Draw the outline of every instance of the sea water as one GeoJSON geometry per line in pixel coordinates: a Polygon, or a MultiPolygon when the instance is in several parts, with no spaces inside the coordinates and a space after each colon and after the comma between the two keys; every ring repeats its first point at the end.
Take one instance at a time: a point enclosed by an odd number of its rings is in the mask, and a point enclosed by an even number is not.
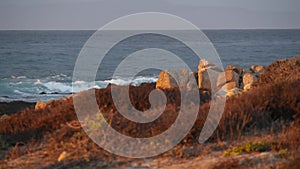
{"type": "MultiPolygon", "coordinates": [[[[72,83],[72,76],[75,63],[80,51],[88,39],[96,31],[0,31],[0,101],[9,101],[20,100],[32,102],[41,100],[44,101],[64,97],[72,93],[93,88],[104,88],[110,83],[120,85],[124,85],[129,84],[138,85],[144,82],[156,82],[159,71],[152,70],[141,72],[132,79],[124,77],[112,78],[111,73],[115,71],[115,67],[108,66],[116,62],[116,57],[106,58],[103,71],[97,75],[95,82],[76,81],[72,83]]],[[[253,65],[268,65],[279,59],[289,58],[300,54],[300,30],[204,30],[204,32],[215,47],[224,66],[229,65],[237,65],[246,69],[253,65]]],[[[193,70],[197,70],[198,61],[192,60],[188,60],[188,64],[193,70]]],[[[151,39],[147,39],[143,43],[151,43],[151,39]]],[[[165,41],[160,45],[169,45],[165,41]]],[[[122,56],[121,52],[117,55],[122,56]]]]}

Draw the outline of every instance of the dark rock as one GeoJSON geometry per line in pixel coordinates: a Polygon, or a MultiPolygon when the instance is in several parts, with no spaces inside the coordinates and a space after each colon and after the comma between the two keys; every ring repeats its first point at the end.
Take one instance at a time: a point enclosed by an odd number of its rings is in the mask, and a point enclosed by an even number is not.
{"type": "Polygon", "coordinates": [[[14,101],[12,102],[0,102],[0,111],[2,114],[6,114],[9,115],[15,113],[20,112],[26,108],[33,109],[35,105],[35,103],[20,101],[14,101]]]}

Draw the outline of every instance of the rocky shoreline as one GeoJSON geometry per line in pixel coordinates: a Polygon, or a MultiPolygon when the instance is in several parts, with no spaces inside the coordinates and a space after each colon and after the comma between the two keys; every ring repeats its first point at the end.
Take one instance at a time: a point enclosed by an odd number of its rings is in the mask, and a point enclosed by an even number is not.
{"type": "MultiPolygon", "coordinates": [[[[182,69],[178,71],[172,71],[166,70],[162,71],[159,75],[158,81],[156,83],[156,88],[161,89],[169,89],[178,87],[183,88],[191,88],[190,79],[195,78],[198,88],[205,91],[210,91],[213,86],[210,82],[209,76],[209,71],[213,70],[217,70],[218,75],[216,87],[220,87],[220,92],[226,94],[226,96],[232,96],[237,94],[243,91],[249,90],[253,84],[257,81],[265,69],[265,66],[252,65],[248,71],[237,66],[231,65],[227,66],[224,72],[209,62],[204,60],[200,60],[198,68],[198,71],[194,72],[190,75],[187,69],[182,69]],[[178,82],[172,77],[179,78],[178,82]]],[[[18,101],[4,102],[0,102],[0,116],[5,114],[8,115],[20,112],[25,109],[40,109],[45,107],[53,102],[53,100],[46,102],[32,102],[18,101]]],[[[210,76],[214,75],[212,71],[210,76]]],[[[44,94],[43,92],[39,94],[44,94]]]]}
{"type": "MultiPolygon", "coordinates": [[[[293,70],[293,66],[299,66],[300,64],[299,57],[295,57],[294,59],[285,59],[276,61],[268,67],[259,65],[254,65],[250,66],[248,70],[239,67],[235,65],[230,65],[226,66],[225,70],[223,71],[208,61],[204,60],[199,60],[198,70],[194,72],[189,73],[187,69],[181,69],[176,71],[172,70],[164,70],[160,73],[157,81],[155,84],[157,89],[164,89],[166,90],[179,87],[188,89],[192,87],[190,82],[191,78],[195,79],[198,87],[202,91],[206,91],[210,92],[214,88],[218,90],[218,94],[222,95],[226,95],[228,97],[240,94],[249,90],[254,86],[257,86],[258,83],[266,82],[270,83],[274,79],[278,79],[277,76],[282,77],[281,81],[285,79],[292,73],[294,78],[299,74],[298,69],[293,70]],[[282,72],[281,69],[286,70],[292,70],[295,72],[282,72]],[[210,77],[215,79],[214,83],[211,83],[210,77]],[[265,69],[268,68],[266,73],[264,74],[265,69]]],[[[25,109],[36,109],[43,108],[48,105],[55,100],[51,100],[47,102],[32,102],[20,101],[4,102],[0,102],[0,116],[4,115],[8,115],[20,112],[25,109]]]]}
{"type": "MultiPolygon", "coordinates": [[[[299,90],[300,84],[300,56],[295,58],[276,61],[265,68],[255,67],[245,71],[235,66],[228,66],[225,70],[225,76],[218,74],[217,80],[224,77],[223,83],[208,84],[206,73],[211,69],[215,70],[214,66],[202,61],[199,65],[201,69],[191,74],[184,70],[180,73],[189,76],[181,76],[179,72],[173,74],[168,71],[163,71],[157,83],[146,83],[139,86],[129,86],[131,104],[138,110],[143,111],[150,109],[149,95],[152,90],[159,88],[166,95],[167,101],[165,109],[161,116],[156,120],[150,123],[138,124],[124,118],[115,107],[111,95],[111,85],[104,89],[91,90],[78,93],[62,99],[45,102],[39,102],[29,109],[0,118],[0,150],[0,168],[120,168],[133,167],[156,168],[197,168],[201,167],[214,169],[223,168],[293,168],[299,167],[300,129],[300,94],[299,90]],[[106,121],[116,130],[122,134],[133,137],[144,138],[162,133],[172,125],[178,114],[180,105],[180,91],[183,87],[189,91],[189,87],[196,87],[199,92],[201,99],[198,115],[193,127],[182,141],[171,150],[156,157],[144,159],[138,159],[126,158],[111,154],[99,147],[89,138],[81,127],[74,109],[73,98],[79,95],[84,97],[94,91],[100,109],[106,121]],[[214,93],[226,96],[226,104],[222,117],[215,131],[205,144],[198,143],[199,135],[206,119],[210,108],[211,86],[217,86],[218,91],[224,91],[224,93],[214,93]],[[263,70],[256,79],[252,77],[257,69],[263,70]],[[189,80],[195,78],[197,86],[190,86],[189,80]],[[174,85],[172,78],[177,76],[180,81],[174,85]],[[250,80],[250,89],[244,88],[250,80]],[[240,91],[229,95],[232,89],[240,91]],[[251,74],[252,79],[247,79],[247,73],[251,74]]],[[[82,122],[86,125],[91,124],[93,128],[100,127],[96,118],[82,122]]],[[[106,144],[122,144],[124,140],[109,140],[106,144]]],[[[120,89],[127,86],[114,86],[120,89]]],[[[124,109],[129,108],[125,104],[124,109]]],[[[124,96],[124,92],[119,94],[124,96]]],[[[105,133],[101,136],[106,137],[105,133]]]]}
{"type": "Polygon", "coordinates": [[[163,89],[169,89],[177,87],[181,88],[185,88],[189,89],[193,87],[191,81],[195,79],[198,87],[201,90],[211,91],[213,89],[217,90],[221,95],[224,94],[227,96],[232,96],[248,90],[253,86],[264,72],[265,67],[260,65],[253,65],[247,70],[239,67],[235,65],[228,65],[224,71],[220,68],[216,66],[208,61],[204,60],[200,60],[198,67],[198,71],[191,73],[189,73],[187,69],[182,69],[178,71],[169,70],[165,70],[160,73],[156,84],[156,88],[163,89]]]}

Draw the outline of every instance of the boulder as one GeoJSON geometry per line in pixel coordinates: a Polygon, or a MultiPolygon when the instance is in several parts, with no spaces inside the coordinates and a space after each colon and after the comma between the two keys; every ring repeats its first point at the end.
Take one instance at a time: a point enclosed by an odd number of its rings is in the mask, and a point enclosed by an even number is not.
{"type": "Polygon", "coordinates": [[[244,86],[251,85],[255,82],[257,81],[257,77],[253,74],[249,73],[245,73],[243,76],[243,82],[244,86]]]}
{"type": "Polygon", "coordinates": [[[243,90],[246,91],[250,90],[252,87],[252,85],[250,84],[246,84],[248,85],[244,85],[243,90]]]}
{"type": "Polygon", "coordinates": [[[217,87],[219,74],[222,73],[222,70],[210,62],[202,59],[203,60],[200,60],[198,67],[198,87],[201,89],[210,90],[217,87]]]}
{"type": "Polygon", "coordinates": [[[199,72],[204,71],[209,69],[211,70],[219,72],[223,72],[223,70],[209,61],[205,60],[206,59],[202,59],[199,61],[198,68],[198,72],[201,71],[199,72]]]}
{"type": "Polygon", "coordinates": [[[235,65],[228,65],[227,67],[226,65],[226,70],[231,70],[235,72],[239,75],[241,75],[244,71],[245,70],[235,65]]]}
{"type": "Polygon", "coordinates": [[[220,72],[222,73],[219,73],[217,81],[217,85],[216,83],[217,87],[222,87],[224,84],[225,86],[226,80],[225,72],[220,72]]]}
{"type": "Polygon", "coordinates": [[[43,102],[41,101],[36,102],[35,109],[36,110],[41,109],[45,109],[47,107],[52,105],[53,103],[54,105],[55,100],[51,100],[47,102],[43,102]]]}
{"type": "Polygon", "coordinates": [[[225,70],[225,76],[226,82],[236,82],[236,84],[239,84],[239,74],[232,70],[225,70]]]}
{"type": "Polygon", "coordinates": [[[241,70],[235,69],[231,69],[231,68],[227,66],[227,67],[224,73],[219,73],[218,79],[217,82],[217,86],[220,87],[224,85],[226,84],[224,83],[234,82],[236,83],[235,87],[240,87],[240,76],[241,70]]]}
{"type": "Polygon", "coordinates": [[[226,92],[235,88],[239,88],[238,87],[236,82],[230,82],[226,83],[226,84],[222,86],[220,90],[222,90],[226,91],[226,92]]]}
{"type": "MultiPolygon", "coordinates": [[[[234,75],[234,79],[230,80],[232,81],[235,81],[238,85],[239,88],[243,88],[243,75],[245,72],[245,70],[244,69],[234,65],[228,65],[226,68],[227,73],[229,71],[235,72],[236,74],[234,75]]],[[[229,80],[228,78],[230,78],[230,76],[226,78],[229,80]]]]}
{"type": "Polygon", "coordinates": [[[208,69],[213,66],[214,66],[212,63],[204,59],[201,59],[199,62],[198,67],[198,71],[204,71],[208,69]]]}
{"type": "Polygon", "coordinates": [[[199,71],[198,74],[198,86],[200,89],[204,89],[209,90],[211,89],[211,85],[208,72],[207,70],[203,71],[199,71]]]}
{"type": "Polygon", "coordinates": [[[262,74],[265,69],[265,67],[260,65],[253,65],[250,67],[250,71],[253,73],[257,74],[258,75],[262,74]]]}
{"type": "Polygon", "coordinates": [[[158,79],[156,83],[156,88],[164,89],[168,89],[174,87],[176,87],[176,82],[175,80],[170,74],[167,70],[163,70],[165,71],[160,72],[158,79]]]}
{"type": "Polygon", "coordinates": [[[190,89],[192,87],[192,83],[191,78],[195,79],[195,77],[194,73],[190,74],[188,70],[189,69],[182,69],[178,71],[169,71],[165,70],[160,73],[158,79],[156,83],[156,88],[165,89],[167,89],[175,87],[185,88],[189,86],[190,89]]]}
{"type": "Polygon", "coordinates": [[[221,88],[216,94],[218,96],[224,96],[229,97],[234,96],[241,93],[242,91],[242,90],[236,87],[235,88],[231,88],[231,90],[228,86],[228,88],[224,87],[225,88],[221,88]],[[227,90],[228,89],[230,90],[227,90]]]}
{"type": "Polygon", "coordinates": [[[43,109],[48,105],[44,102],[38,101],[37,103],[36,101],[35,110],[42,109],[43,109]]]}
{"type": "Polygon", "coordinates": [[[237,82],[235,83],[239,84],[239,75],[235,72],[231,70],[227,70],[223,73],[220,73],[218,77],[217,86],[221,86],[225,84],[225,83],[232,82],[237,82]]]}
{"type": "Polygon", "coordinates": [[[240,92],[241,94],[241,89],[237,88],[234,88],[230,89],[230,90],[226,92],[226,96],[229,97],[231,97],[239,94],[240,92]]]}

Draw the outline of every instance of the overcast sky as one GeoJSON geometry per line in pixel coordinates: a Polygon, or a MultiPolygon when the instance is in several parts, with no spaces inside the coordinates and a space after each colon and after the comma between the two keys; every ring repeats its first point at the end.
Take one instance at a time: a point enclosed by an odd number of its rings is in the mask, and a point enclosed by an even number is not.
{"type": "Polygon", "coordinates": [[[300,0],[0,0],[0,29],[5,30],[18,29],[33,29],[37,30],[44,29],[63,29],[67,30],[72,29],[97,29],[109,22],[117,18],[122,16],[139,12],[163,12],[173,14],[186,19],[190,21],[201,29],[237,29],[242,28],[246,29],[261,28],[300,28],[300,0]]]}

